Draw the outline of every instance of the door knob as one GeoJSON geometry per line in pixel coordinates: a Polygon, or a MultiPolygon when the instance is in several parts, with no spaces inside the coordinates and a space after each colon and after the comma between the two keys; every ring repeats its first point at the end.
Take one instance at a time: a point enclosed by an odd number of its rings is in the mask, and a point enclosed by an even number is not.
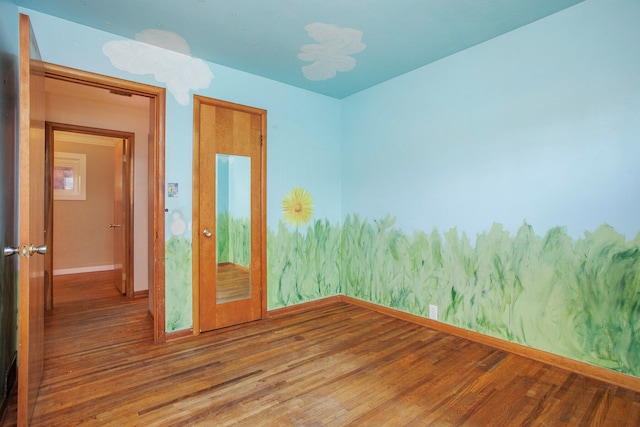
{"type": "Polygon", "coordinates": [[[109,224],[109,228],[121,227],[121,225],[119,224],[109,224]]]}
{"type": "Polygon", "coordinates": [[[41,254],[45,254],[47,250],[47,245],[39,245],[41,246],[29,245],[31,246],[13,247],[4,247],[3,252],[4,256],[9,256],[19,254],[24,257],[31,256],[36,253],[41,254]]]}
{"type": "Polygon", "coordinates": [[[5,256],[9,256],[19,254],[21,249],[20,247],[5,247],[3,250],[4,257],[5,256]]]}
{"type": "Polygon", "coordinates": [[[30,245],[29,249],[29,254],[30,256],[36,253],[44,255],[46,253],[47,249],[47,245],[42,245],[38,246],[30,245]]]}
{"type": "Polygon", "coordinates": [[[211,231],[209,229],[205,228],[203,231],[204,236],[207,237],[211,237],[212,235],[211,231]]]}

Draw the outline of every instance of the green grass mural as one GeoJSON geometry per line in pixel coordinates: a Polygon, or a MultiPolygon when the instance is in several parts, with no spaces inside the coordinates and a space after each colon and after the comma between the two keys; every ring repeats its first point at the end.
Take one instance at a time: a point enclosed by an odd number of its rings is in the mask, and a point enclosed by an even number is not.
{"type": "MultiPolygon", "coordinates": [[[[439,305],[440,321],[457,326],[640,377],[640,233],[631,241],[606,224],[578,239],[570,237],[564,227],[555,227],[540,236],[525,222],[514,235],[496,223],[472,242],[467,235],[456,230],[407,233],[395,227],[395,220],[392,216],[368,222],[355,215],[346,217],[343,226],[321,219],[311,222],[307,211],[305,222],[295,217],[289,222],[280,221],[277,230],[267,229],[267,305],[271,309],[339,294],[344,294],[421,316],[427,317],[429,304],[439,305]]],[[[167,243],[166,271],[167,291],[167,331],[189,328],[191,324],[191,241],[186,238],[171,237],[167,243]]],[[[240,241],[245,241],[248,228],[240,225],[232,233],[240,241]]]]}
{"type": "Polygon", "coordinates": [[[281,221],[277,231],[268,230],[267,239],[267,278],[268,308],[272,309],[343,293],[340,281],[340,261],[341,232],[339,225],[332,225],[326,220],[318,220],[301,233],[297,228],[292,231],[281,221]]]}
{"type": "Polygon", "coordinates": [[[562,227],[553,228],[543,236],[537,236],[530,225],[524,223],[515,235],[511,235],[498,224],[494,224],[490,231],[479,235],[474,248],[467,236],[452,229],[442,235],[436,230],[430,233],[418,232],[408,235],[393,227],[394,221],[391,216],[379,221],[367,222],[355,216],[346,218],[342,234],[342,283],[348,295],[426,317],[429,304],[438,304],[443,322],[511,341],[520,343],[640,377],[640,233],[632,242],[606,224],[576,240],[571,238],[562,227]]]}
{"type": "Polygon", "coordinates": [[[270,309],[341,293],[427,318],[429,304],[438,304],[443,322],[640,377],[640,235],[630,242],[606,224],[578,239],[571,238],[563,227],[555,227],[540,236],[525,222],[514,236],[495,223],[488,232],[478,235],[474,246],[467,235],[456,230],[406,233],[395,227],[391,216],[375,221],[364,221],[356,215],[347,217],[342,227],[318,219],[304,230],[290,229],[281,221],[277,231],[268,230],[268,305],[270,309]]]}
{"type": "Polygon", "coordinates": [[[268,229],[267,238],[267,288],[269,309],[277,308],[342,293],[340,281],[340,261],[341,231],[339,225],[332,226],[327,220],[317,220],[301,232],[300,228],[311,222],[313,214],[313,202],[310,193],[301,187],[295,187],[282,199],[283,220],[279,224],[277,232],[268,229]],[[286,226],[293,227],[293,231],[286,226]]]}
{"type": "Polygon", "coordinates": [[[217,258],[218,262],[229,262],[246,267],[250,266],[251,237],[250,232],[250,222],[249,218],[234,218],[226,211],[221,213],[217,217],[216,224],[217,258]]]}
{"type": "Polygon", "coordinates": [[[192,257],[191,238],[171,236],[165,246],[165,280],[166,294],[165,299],[166,327],[166,331],[170,332],[189,328],[193,325],[192,312],[192,257]]]}

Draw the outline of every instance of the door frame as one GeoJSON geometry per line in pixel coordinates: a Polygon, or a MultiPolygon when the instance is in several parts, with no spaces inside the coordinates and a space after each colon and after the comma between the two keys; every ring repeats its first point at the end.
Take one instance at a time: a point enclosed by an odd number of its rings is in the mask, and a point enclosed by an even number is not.
{"type": "Polygon", "coordinates": [[[266,157],[267,129],[267,114],[266,110],[202,96],[194,95],[193,150],[192,212],[192,309],[193,335],[200,335],[200,253],[198,241],[200,232],[200,200],[199,195],[200,183],[200,107],[202,103],[208,105],[260,115],[261,119],[261,145],[260,175],[261,182],[260,191],[261,214],[260,212],[261,232],[259,237],[261,250],[261,281],[260,285],[261,303],[261,311],[260,320],[267,317],[267,287],[266,208],[266,198],[267,180],[266,171],[267,161],[266,157]]]}
{"type": "Polygon", "coordinates": [[[153,286],[153,305],[154,343],[166,343],[165,306],[165,127],[166,105],[166,89],[158,87],[53,64],[44,62],[45,77],[52,78],[94,87],[124,91],[149,98],[153,104],[153,123],[152,127],[153,137],[152,146],[154,152],[149,152],[150,168],[152,172],[152,180],[149,184],[149,190],[152,194],[153,204],[153,232],[150,237],[153,243],[153,249],[150,254],[149,262],[153,267],[153,276],[151,286],[153,286]]]}
{"type": "MultiPolygon", "coordinates": [[[[135,146],[135,134],[130,132],[81,126],[63,123],[51,122],[45,122],[45,150],[49,150],[49,158],[54,158],[53,153],[55,153],[55,140],[54,135],[55,131],[60,131],[69,132],[114,138],[119,138],[125,140],[125,151],[126,155],[125,168],[125,173],[126,181],[123,187],[125,191],[123,199],[126,205],[125,230],[124,238],[125,242],[124,264],[126,268],[123,272],[125,274],[125,296],[132,298],[134,297],[134,283],[132,279],[134,274],[133,253],[134,245],[133,241],[134,231],[134,225],[133,221],[134,213],[134,202],[133,198],[134,186],[133,172],[134,168],[132,153],[135,146]]],[[[48,286],[45,297],[47,309],[53,308],[53,293],[52,286],[48,286]]],[[[52,174],[53,166],[54,162],[50,162],[48,173],[52,174]]],[[[53,255],[53,238],[50,243],[51,255],[53,255]]],[[[52,180],[49,180],[51,186],[50,190],[53,195],[52,180]]]]}

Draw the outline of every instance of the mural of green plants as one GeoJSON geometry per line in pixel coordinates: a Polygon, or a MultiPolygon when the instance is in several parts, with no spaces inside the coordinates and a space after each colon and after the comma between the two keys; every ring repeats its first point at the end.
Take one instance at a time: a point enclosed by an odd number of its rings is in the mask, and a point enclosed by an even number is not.
{"type": "Polygon", "coordinates": [[[332,225],[326,220],[317,220],[303,232],[297,229],[292,231],[281,221],[277,231],[268,230],[267,243],[268,308],[272,309],[343,293],[340,281],[340,255],[341,233],[339,225],[332,225]]]}
{"type": "Polygon", "coordinates": [[[251,237],[250,218],[234,218],[226,211],[218,215],[216,224],[217,236],[216,240],[217,244],[217,262],[229,262],[246,267],[250,266],[251,237]]]}
{"type": "Polygon", "coordinates": [[[436,229],[429,234],[419,231],[409,235],[393,227],[394,219],[390,217],[369,223],[356,216],[346,218],[342,233],[342,283],[347,295],[427,317],[429,303],[440,306],[442,321],[468,329],[552,352],[640,377],[640,234],[632,241],[628,241],[607,224],[577,240],[572,239],[562,227],[551,228],[544,236],[537,236],[529,224],[523,224],[513,237],[500,224],[494,224],[490,231],[479,235],[474,246],[465,234],[453,229],[441,235],[436,229]]]}
{"type": "Polygon", "coordinates": [[[277,232],[268,229],[267,240],[267,270],[268,308],[272,309],[342,293],[340,282],[340,256],[341,232],[338,225],[333,226],[326,220],[317,220],[301,232],[300,226],[304,226],[311,221],[313,214],[313,202],[310,193],[301,187],[295,187],[283,197],[282,206],[284,222],[280,220],[277,232]],[[286,224],[294,228],[292,232],[286,224]]]}
{"type": "MultiPolygon", "coordinates": [[[[421,316],[427,317],[430,304],[439,305],[440,321],[457,326],[640,377],[640,233],[631,241],[606,224],[580,238],[571,238],[564,227],[554,227],[539,236],[526,222],[512,235],[498,223],[472,240],[457,230],[406,233],[395,226],[395,219],[390,216],[374,221],[363,220],[357,215],[347,216],[342,227],[325,219],[311,220],[312,208],[310,195],[292,191],[283,201],[283,217],[276,230],[267,229],[267,302],[269,310],[334,295],[344,294],[421,316]],[[294,214],[305,211],[303,218],[294,214]]],[[[191,295],[191,243],[188,238],[172,236],[166,245],[167,328],[169,332],[190,327],[192,322],[191,295]]],[[[249,227],[244,221],[229,218],[228,229],[217,231],[228,234],[229,241],[245,242],[249,227]]],[[[232,255],[229,249],[219,248],[219,256],[237,260],[249,255],[232,255]]]]}
{"type": "Polygon", "coordinates": [[[181,237],[171,236],[165,246],[165,272],[166,294],[165,302],[166,322],[166,328],[167,332],[172,332],[178,330],[187,329],[191,327],[193,322],[192,315],[192,273],[191,269],[192,259],[192,255],[191,240],[185,237],[181,237]]]}

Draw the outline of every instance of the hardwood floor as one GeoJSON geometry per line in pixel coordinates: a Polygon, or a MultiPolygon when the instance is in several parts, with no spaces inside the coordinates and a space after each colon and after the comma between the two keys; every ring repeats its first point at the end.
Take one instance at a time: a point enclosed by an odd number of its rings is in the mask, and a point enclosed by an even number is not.
{"type": "MultiPolygon", "coordinates": [[[[640,394],[584,377],[534,361],[341,302],[292,315],[229,328],[161,345],[152,344],[152,322],[147,317],[147,300],[120,297],[112,284],[98,276],[55,282],[54,309],[46,318],[45,373],[32,422],[34,426],[90,425],[111,426],[196,425],[303,426],[384,425],[552,426],[585,425],[636,426],[640,425],[640,394]]],[[[15,423],[10,413],[4,425],[15,423]]]]}
{"type": "Polygon", "coordinates": [[[220,263],[217,265],[216,292],[216,303],[219,304],[250,298],[251,296],[251,278],[249,269],[229,263],[220,263]]]}

